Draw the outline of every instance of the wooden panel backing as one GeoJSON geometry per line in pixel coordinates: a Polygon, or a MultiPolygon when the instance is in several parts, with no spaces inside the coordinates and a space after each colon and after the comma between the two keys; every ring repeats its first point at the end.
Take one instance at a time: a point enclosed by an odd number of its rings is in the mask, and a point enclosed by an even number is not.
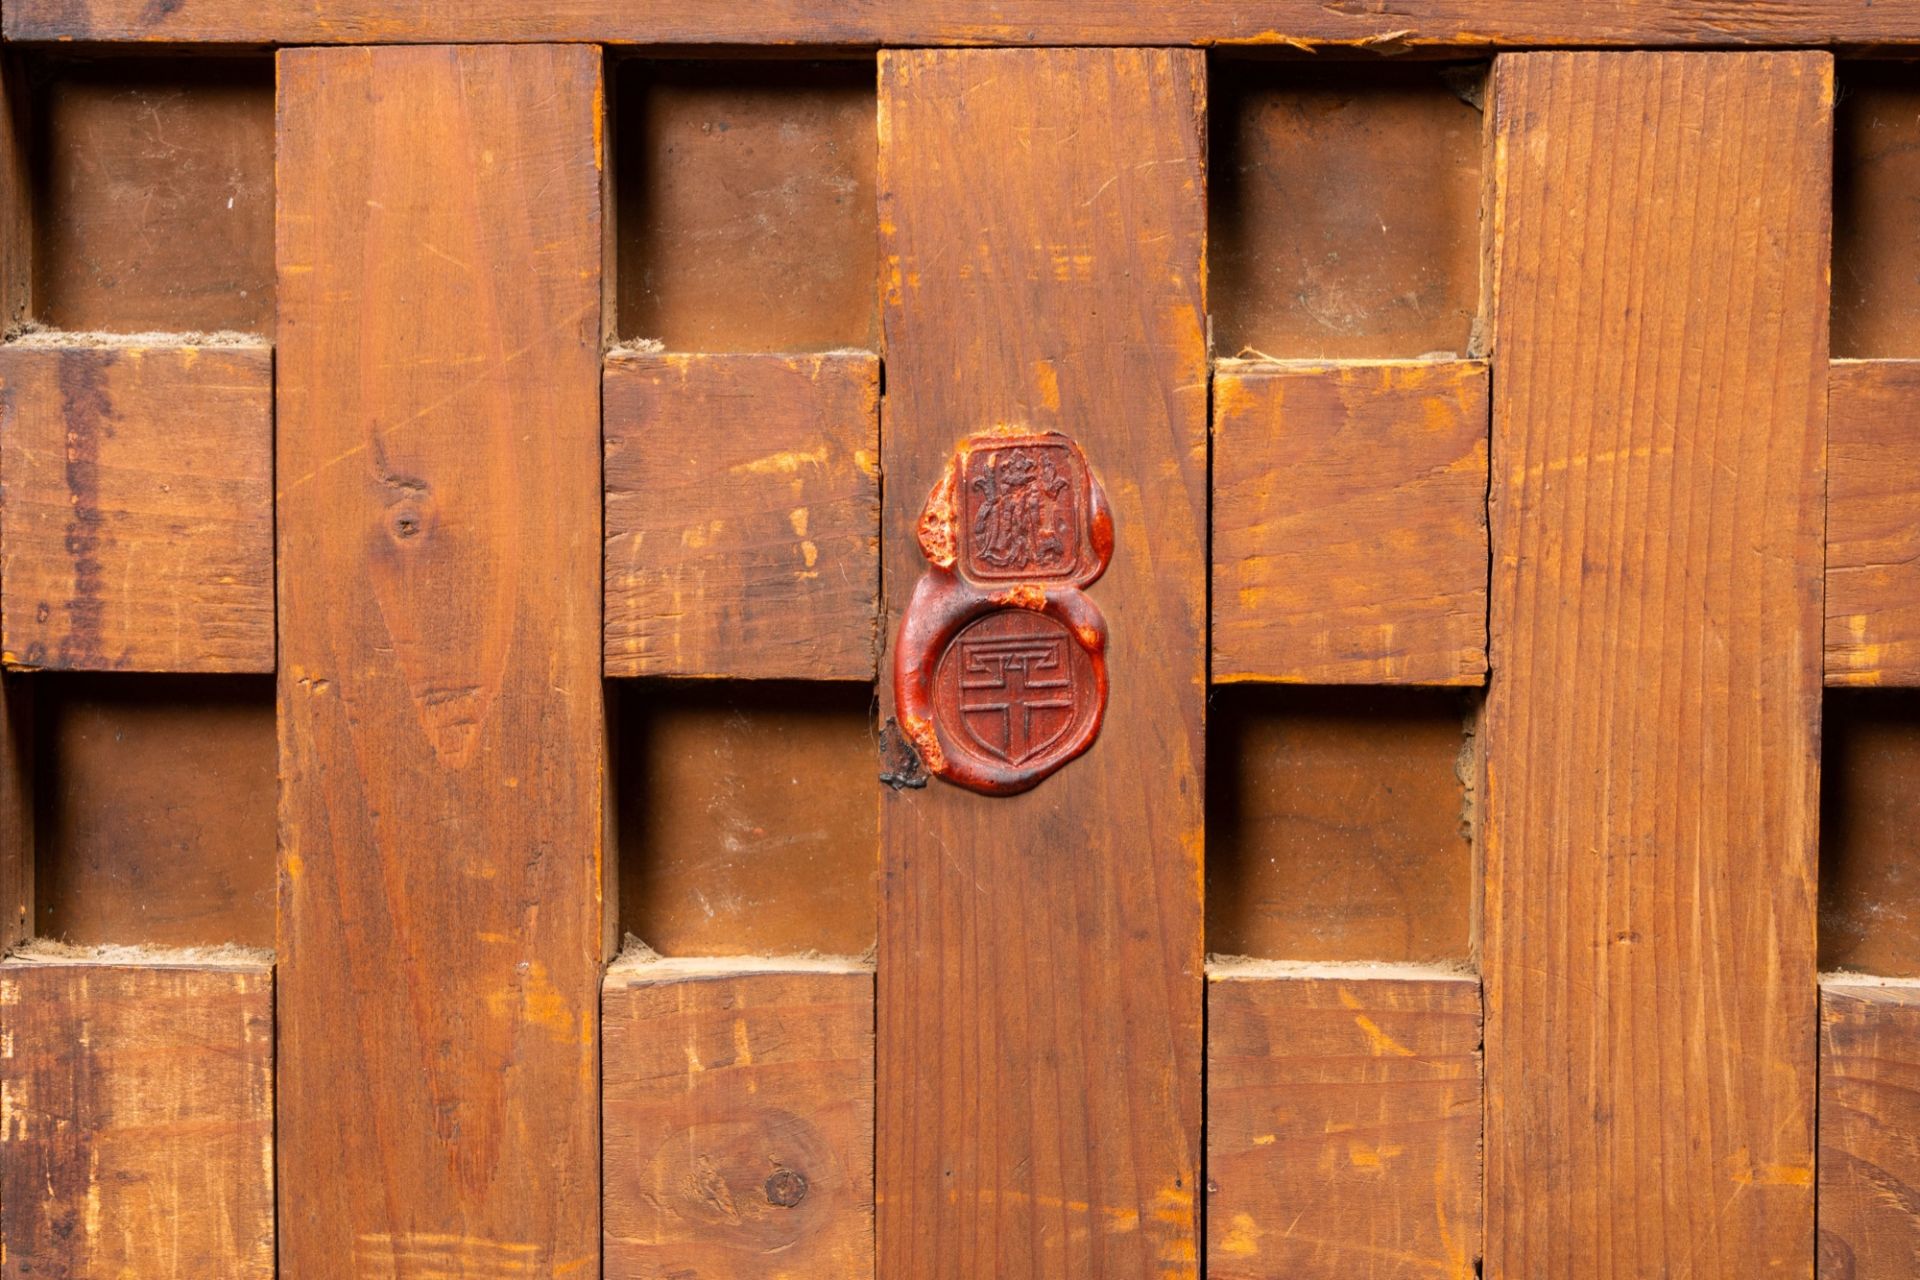
{"type": "Polygon", "coordinates": [[[1869,1280],[1920,1273],[1920,984],[1830,977],[1821,982],[1819,1134],[1819,1234],[1817,1274],[1821,1280],[1869,1280]]]}
{"type": "Polygon", "coordinates": [[[213,1274],[233,1280],[270,1280],[275,1275],[272,972],[267,963],[152,955],[135,962],[8,959],[0,968],[0,1272],[6,1279],[137,1276],[149,1280],[193,1280],[213,1274]]]}
{"type": "Polygon", "coordinates": [[[857,1280],[873,1277],[873,972],[856,961],[796,960],[622,962],[608,973],[603,1001],[605,1060],[605,1265],[607,1276],[699,1277],[705,1280],[818,1276],[857,1280]]]}
{"type": "Polygon", "coordinates": [[[280,955],[280,1264],[287,1275],[591,1276],[599,1263],[597,1005],[603,937],[605,744],[600,669],[600,56],[590,47],[502,47],[285,51],[280,54],[279,528],[283,653],[278,698],[282,779],[280,955]]]}
{"type": "Polygon", "coordinates": [[[1914,874],[1914,833],[1920,830],[1920,690],[1847,690],[1828,693],[1823,721],[1820,854],[1819,961],[1821,969],[1920,978],[1920,878],[1914,874]]]}
{"type": "Polygon", "coordinates": [[[1208,1156],[1207,1275],[1215,1280],[1477,1280],[1481,1221],[1480,989],[1472,976],[1407,966],[1301,967],[1248,964],[1211,968],[1208,985],[1208,1156]]]}
{"type": "Polygon", "coordinates": [[[1209,709],[1206,934],[1209,953],[1276,960],[1464,962],[1472,942],[1475,868],[1465,781],[1472,769],[1469,697],[1449,690],[1286,688],[1240,686],[1215,690],[1209,709]]]}
{"type": "Polygon", "coordinates": [[[1830,371],[1828,514],[1826,541],[1826,682],[1831,685],[1920,685],[1920,528],[1913,518],[1920,482],[1920,360],[1834,361],[1830,371]]]}
{"type": "Polygon", "coordinates": [[[34,932],[77,944],[135,944],[169,947],[241,945],[271,948],[275,932],[276,759],[272,681],[266,678],[71,676],[43,682],[36,699],[37,866],[34,932]]]}
{"type": "Polygon", "coordinates": [[[623,683],[614,687],[618,781],[620,927],[668,956],[780,955],[798,953],[865,954],[874,946],[877,885],[878,810],[873,793],[878,770],[870,685],[787,682],[623,683]]]}
{"type": "Polygon", "coordinates": [[[1023,796],[990,799],[940,782],[883,796],[879,987],[879,1255],[882,1274],[925,1278],[1196,1274],[1200,1113],[1206,394],[1204,302],[1204,61],[1190,51],[883,52],[881,59],[881,177],[887,372],[886,602],[898,612],[924,566],[911,526],[958,439],[1000,423],[1066,431],[1082,445],[1112,504],[1117,547],[1111,570],[1089,593],[1108,621],[1112,691],[1101,736],[1086,755],[1023,796]]]}
{"type": "Polygon", "coordinates": [[[1230,357],[1250,347],[1271,357],[1378,358],[1468,351],[1480,295],[1481,116],[1471,101],[1483,70],[1417,64],[1339,63],[1315,66],[1292,61],[1219,59],[1212,66],[1209,272],[1216,347],[1230,357]]]}
{"type": "Polygon", "coordinates": [[[1243,365],[1235,362],[1216,369],[1213,396],[1212,674],[1215,681],[1259,680],[1327,684],[1478,684],[1486,677],[1488,371],[1480,362],[1398,362],[1331,365],[1243,365]]]}
{"type": "Polygon", "coordinates": [[[617,183],[619,332],[625,337],[660,340],[670,351],[789,352],[875,346],[877,340],[875,195],[875,78],[871,56],[843,61],[626,61],[616,64],[615,178],[617,183]]]}
{"type": "Polygon", "coordinates": [[[607,675],[872,680],[875,668],[879,524],[879,364],[870,353],[807,356],[616,355],[605,364],[604,405],[606,511],[605,608],[607,675]]]}
{"type": "Polygon", "coordinates": [[[1920,357],[1920,237],[1913,214],[1920,199],[1920,87],[1911,64],[1856,61],[1841,67],[1841,89],[1836,106],[1832,270],[1832,353],[1839,358],[1920,357]]]}
{"type": "Polygon", "coordinates": [[[65,330],[147,331],[232,330],[266,334],[274,321],[274,103],[271,59],[259,55],[208,59],[129,57],[79,60],[56,56],[34,64],[33,318],[65,330]]]}
{"type": "Polygon", "coordinates": [[[23,678],[0,673],[0,953],[12,948],[32,934],[35,895],[34,866],[32,695],[23,678]]]}
{"type": "Polygon", "coordinates": [[[1527,54],[1500,58],[1494,74],[1493,679],[1486,714],[1487,1279],[1804,1276],[1813,1248],[1814,938],[1827,323],[1826,279],[1832,59],[1798,54],[1527,54]]]}
{"type": "Polygon", "coordinates": [[[0,347],[0,468],[5,470],[0,535],[4,542],[4,576],[0,586],[0,638],[7,664],[47,669],[270,673],[274,667],[272,466],[272,352],[263,345],[232,347],[42,346],[0,347]]]}
{"type": "Polygon", "coordinates": [[[1334,45],[1394,53],[1431,47],[1479,49],[1494,45],[1788,45],[1920,42],[1920,9],[1910,0],[1772,0],[1766,4],[1704,3],[1700,0],[1538,0],[1530,4],[1489,6],[1482,0],[1398,0],[1392,4],[1346,0],[1105,0],[1097,6],[1064,5],[1055,0],[854,0],[823,6],[811,0],[745,0],[737,4],[688,6],[679,0],[558,0],[542,5],[502,0],[397,7],[389,0],[28,0],[8,0],[4,32],[9,40],[128,40],[242,43],[433,42],[528,40],[579,40],[651,44],[1016,45],[1253,44],[1314,49],[1334,45]]]}

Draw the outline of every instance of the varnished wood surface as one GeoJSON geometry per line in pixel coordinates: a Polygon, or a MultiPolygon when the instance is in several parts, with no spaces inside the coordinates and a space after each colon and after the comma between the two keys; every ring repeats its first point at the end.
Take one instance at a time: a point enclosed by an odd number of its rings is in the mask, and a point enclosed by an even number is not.
{"type": "Polygon", "coordinates": [[[304,1277],[383,1275],[592,1276],[599,1258],[597,1006],[604,939],[604,723],[600,672],[601,60],[589,47],[286,50],[280,56],[278,490],[282,662],[279,675],[282,895],[278,929],[281,1271],[304,1277]]]}
{"type": "Polygon", "coordinates": [[[1443,689],[1241,686],[1214,689],[1209,706],[1209,763],[1207,783],[1206,935],[1209,954],[1291,961],[1464,962],[1473,942],[1476,867],[1470,829],[1471,694],[1443,689]]]}
{"type": "Polygon", "coordinates": [[[1210,64],[1209,283],[1216,352],[1229,358],[1252,350],[1280,359],[1410,358],[1433,352],[1468,353],[1480,294],[1481,113],[1470,101],[1485,70],[1425,62],[1332,62],[1216,57],[1210,64]]]}
{"type": "Polygon", "coordinates": [[[276,763],[272,678],[69,675],[44,680],[35,691],[36,858],[34,934],[86,945],[120,944],[174,947],[240,945],[271,948],[275,932],[276,763]]]}
{"type": "Polygon", "coordinates": [[[1830,376],[1829,466],[1825,596],[1825,677],[1828,685],[1920,685],[1920,524],[1913,517],[1920,490],[1920,360],[1833,361],[1830,376]]]}
{"type": "Polygon", "coordinates": [[[8,665],[47,669],[265,673],[274,670],[272,466],[273,356],[268,347],[125,347],[77,345],[0,347],[0,639],[8,665]]]}
{"type": "Polygon", "coordinates": [[[879,546],[879,362],[870,353],[797,356],[618,354],[607,360],[604,385],[606,673],[611,676],[684,676],[780,679],[872,680],[876,667],[879,546]]]}
{"type": "Polygon", "coordinates": [[[1320,684],[1478,684],[1486,674],[1488,378],[1482,362],[1407,362],[1319,365],[1221,364],[1213,383],[1212,677],[1217,682],[1257,680],[1320,684]]]}
{"type": "Polygon", "coordinates": [[[605,1060],[605,1274],[609,1277],[698,1277],[702,1280],[771,1280],[784,1276],[861,1280],[873,1276],[873,973],[856,961],[655,961],[618,965],[608,974],[603,1001],[605,1060]]]}
{"type": "Polygon", "coordinates": [[[878,867],[878,810],[874,794],[879,767],[871,684],[782,681],[698,682],[622,681],[609,688],[617,763],[620,929],[665,956],[686,957],[814,953],[860,955],[874,947],[878,867]]]}
{"type": "Polygon", "coordinates": [[[1814,916],[1828,295],[1826,279],[1832,59],[1799,54],[1522,54],[1499,59],[1494,75],[1493,679],[1485,718],[1487,1279],[1805,1276],[1813,1252],[1814,916]]]}
{"type": "Polygon", "coordinates": [[[66,330],[150,331],[231,330],[267,334],[274,319],[274,90],[270,57],[254,55],[208,59],[52,57],[30,64],[34,86],[30,124],[34,138],[33,319],[66,330]]]}
{"type": "Polygon", "coordinates": [[[733,61],[632,59],[614,63],[613,169],[617,186],[619,333],[625,338],[655,340],[680,352],[805,352],[877,345],[874,64],[870,55],[839,60],[751,59],[733,61]]]}
{"type": "Polygon", "coordinates": [[[267,964],[188,959],[126,963],[10,959],[0,966],[0,1237],[5,1280],[136,1276],[146,1280],[269,1280],[276,1274],[272,1177],[274,1148],[272,972],[267,964]]]}
{"type": "Polygon", "coordinates": [[[1920,1274],[1920,1020],[1920,984],[1879,982],[1834,975],[1821,983],[1818,1280],[1872,1280],[1920,1274]]]}
{"type": "Polygon", "coordinates": [[[887,377],[885,599],[895,620],[926,565],[912,532],[923,502],[961,438],[1001,423],[1068,432],[1080,443],[1111,504],[1117,546],[1110,571],[1087,594],[1108,620],[1112,688],[1101,735],[1086,754],[1024,795],[991,799],[943,783],[882,795],[883,882],[879,946],[878,1185],[880,1273],[926,1280],[1197,1274],[1202,1000],[1201,897],[1206,449],[1204,60],[1192,51],[1042,51],[884,52],[881,61],[880,184],[887,377]]]}
{"type": "Polygon", "coordinates": [[[250,43],[418,42],[575,40],[669,44],[1098,45],[1239,43],[1276,46],[1343,46],[1392,52],[1429,46],[1472,49],[1520,45],[1791,45],[1920,43],[1920,5],[1913,0],[1775,0],[1764,4],[1695,0],[1626,0],[1598,5],[1575,0],[1492,6],[1477,0],[1401,0],[1393,5],[1312,0],[1106,0],[1066,6],[1055,0],[854,0],[825,7],[811,0],[750,0],[742,4],[688,6],[668,0],[567,0],[537,6],[514,0],[437,0],[400,8],[387,0],[17,0],[5,8],[5,35],[12,40],[124,40],[250,43]]]}
{"type": "Polygon", "coordinates": [[[1208,985],[1208,1276],[1216,1280],[1477,1280],[1481,1222],[1480,989],[1473,977],[1406,966],[1300,967],[1247,964],[1211,968],[1208,985]]]}

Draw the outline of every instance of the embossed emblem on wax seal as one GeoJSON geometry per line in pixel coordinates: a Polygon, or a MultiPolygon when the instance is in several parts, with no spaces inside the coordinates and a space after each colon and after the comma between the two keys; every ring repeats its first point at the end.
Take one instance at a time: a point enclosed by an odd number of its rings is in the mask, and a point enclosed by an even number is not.
{"type": "Polygon", "coordinates": [[[1078,444],[1063,434],[1004,427],[963,441],[930,495],[919,523],[919,542],[929,562],[903,618],[893,663],[898,722],[929,773],[959,785],[991,794],[1011,794],[1030,788],[1086,750],[1097,736],[1107,698],[1106,623],[1083,590],[1102,575],[1113,552],[1113,523],[1102,492],[1078,444]]]}

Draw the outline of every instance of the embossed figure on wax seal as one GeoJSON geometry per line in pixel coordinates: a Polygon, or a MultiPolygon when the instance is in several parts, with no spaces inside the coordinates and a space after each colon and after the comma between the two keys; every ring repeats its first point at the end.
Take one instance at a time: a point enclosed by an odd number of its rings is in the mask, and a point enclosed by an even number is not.
{"type": "Polygon", "coordinates": [[[917,526],[920,544],[929,564],[906,610],[895,650],[894,672],[898,722],[931,775],[991,795],[1026,791],[1086,750],[1096,738],[1107,700],[1106,623],[1083,589],[1102,576],[1114,550],[1113,526],[1103,493],[1077,443],[1061,433],[1003,427],[965,440],[935,485],[917,526]]]}

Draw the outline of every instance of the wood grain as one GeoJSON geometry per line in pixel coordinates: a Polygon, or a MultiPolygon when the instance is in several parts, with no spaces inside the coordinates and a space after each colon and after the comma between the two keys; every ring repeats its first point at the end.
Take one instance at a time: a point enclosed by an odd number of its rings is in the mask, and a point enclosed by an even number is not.
{"type": "Polygon", "coordinates": [[[1448,361],[1322,365],[1222,364],[1215,373],[1213,400],[1212,676],[1216,682],[1259,680],[1321,684],[1479,684],[1486,674],[1488,379],[1484,363],[1448,361]]]}
{"type": "Polygon", "coordinates": [[[34,931],[38,936],[86,945],[129,944],[169,947],[240,945],[271,948],[275,933],[276,765],[273,684],[269,677],[139,677],[74,675],[47,682],[36,693],[37,868],[34,931]]]}
{"type": "Polygon", "coordinates": [[[0,569],[0,641],[8,665],[44,669],[267,673],[274,669],[272,468],[273,356],[267,347],[39,346],[0,348],[0,534],[5,562],[0,569]]]}
{"type": "Polygon", "coordinates": [[[878,871],[878,809],[874,797],[877,761],[871,685],[816,682],[618,682],[609,689],[616,716],[620,928],[665,956],[868,954],[874,945],[878,871]]]}
{"type": "Polygon", "coordinates": [[[1834,977],[1823,978],[1820,991],[1819,1206],[1818,1276],[1823,1280],[1858,1280],[1911,1275],[1920,1270],[1920,1103],[1920,984],[1834,977]]]}
{"type": "Polygon", "coordinates": [[[1303,47],[1344,46],[1393,52],[1430,46],[1479,49],[1495,46],[1920,44],[1920,6],[1913,0],[1771,0],[1763,5],[1692,0],[1558,0],[1490,7],[1481,0],[1343,0],[1103,0],[1079,6],[1044,0],[858,0],[823,7],[813,0],[749,0],[740,4],[687,6],[674,0],[562,0],[535,6],[520,0],[443,0],[398,8],[388,0],[36,0],[8,0],[3,35],[12,41],[119,40],[241,43],[423,42],[573,40],[654,44],[901,45],[978,44],[1022,45],[1247,44],[1303,47]]]}
{"type": "Polygon", "coordinates": [[[1914,834],[1920,823],[1920,689],[1831,691],[1825,701],[1821,750],[1822,816],[1820,839],[1819,962],[1821,969],[1904,977],[1920,977],[1920,877],[1914,876],[1914,834]]]}
{"type": "Polygon", "coordinates": [[[127,332],[209,330],[270,331],[274,316],[274,88],[271,59],[257,54],[213,59],[44,57],[34,62],[33,319],[59,329],[127,332]]]}
{"type": "Polygon", "coordinates": [[[1920,432],[1914,425],[1920,409],[1920,360],[1833,361],[1830,373],[1828,511],[1826,542],[1826,682],[1830,685],[1920,685],[1920,530],[1912,516],[1920,491],[1920,432]]]}
{"type": "Polygon", "coordinates": [[[1207,783],[1206,936],[1209,953],[1277,960],[1464,962],[1473,943],[1476,869],[1465,782],[1471,771],[1470,695],[1450,690],[1397,688],[1308,688],[1241,685],[1214,689],[1209,708],[1210,757],[1207,783]]]}
{"type": "Polygon", "coordinates": [[[1818,641],[1827,365],[1827,259],[1832,59],[1796,54],[1520,54],[1496,61],[1493,130],[1494,323],[1492,684],[1485,716],[1487,1279],[1805,1276],[1813,1248],[1814,954],[1820,676],[1818,641]]]}
{"type": "Polygon", "coordinates": [[[856,961],[657,961],[618,965],[608,974],[603,1001],[605,1060],[605,1264],[607,1276],[701,1277],[705,1280],[815,1276],[858,1280],[873,1276],[873,973],[856,961]]]}
{"type": "Polygon", "coordinates": [[[283,654],[278,690],[282,782],[279,1033],[281,1270],[304,1277],[435,1274],[544,1277],[594,1274],[599,1257],[597,1004],[605,938],[605,731],[601,687],[599,390],[601,325],[600,54],[592,48],[505,47],[283,51],[280,56],[279,573],[283,654]]]}
{"type": "Polygon", "coordinates": [[[1336,1280],[1476,1280],[1480,1247],[1480,990],[1473,977],[1409,966],[1300,967],[1248,964],[1210,969],[1208,985],[1208,1275],[1216,1280],[1336,1280]]]}
{"type": "Polygon", "coordinates": [[[1467,353],[1474,334],[1480,288],[1481,118],[1458,68],[1419,62],[1305,64],[1295,61],[1219,58],[1210,66],[1209,281],[1216,350],[1230,357],[1251,348],[1275,358],[1406,358],[1433,352],[1467,353]]]}
{"type": "Polygon", "coordinates": [[[763,58],[731,61],[632,59],[615,64],[614,172],[617,186],[619,331],[624,337],[662,341],[670,351],[792,352],[874,347],[877,343],[874,65],[870,57],[835,61],[763,58]]]}
{"type": "Polygon", "coordinates": [[[871,680],[875,673],[879,522],[879,363],[870,353],[801,356],[621,354],[607,360],[604,387],[606,526],[605,582],[606,673],[611,676],[713,676],[742,678],[871,680]]]}
{"type": "Polygon", "coordinates": [[[0,965],[0,1225],[6,1279],[131,1276],[161,1280],[195,1280],[212,1274],[237,1280],[268,1280],[276,1274],[272,1179],[274,1143],[272,975],[269,964],[189,959],[134,963],[12,959],[0,965]]]}
{"type": "Polygon", "coordinates": [[[1193,52],[1052,50],[882,53],[880,178],[887,375],[885,597],[895,619],[925,565],[911,528],[958,440],[999,423],[1066,431],[1081,444],[1112,505],[1118,547],[1109,573],[1088,593],[1107,618],[1112,689],[1102,734],[1088,753],[1023,796],[990,799],[943,783],[883,795],[879,991],[879,1253],[881,1274],[923,1278],[1197,1274],[1201,1055],[1201,811],[1204,740],[1206,365],[1204,277],[1204,61],[1193,52]]]}

